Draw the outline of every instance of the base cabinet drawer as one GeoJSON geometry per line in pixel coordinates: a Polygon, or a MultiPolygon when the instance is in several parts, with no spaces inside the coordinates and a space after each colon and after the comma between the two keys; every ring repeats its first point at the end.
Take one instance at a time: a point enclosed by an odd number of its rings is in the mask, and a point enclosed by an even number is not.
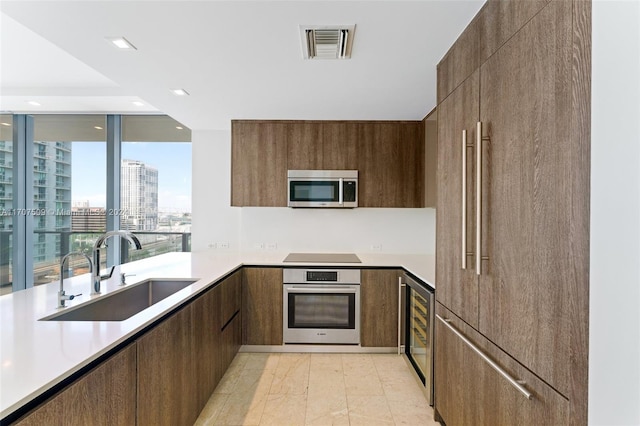
{"type": "Polygon", "coordinates": [[[436,419],[445,422],[447,426],[472,425],[554,425],[569,424],[569,401],[498,348],[480,334],[438,303],[436,307],[435,400],[436,419]],[[522,392],[509,382],[509,377],[522,387],[522,392]],[[531,394],[529,398],[523,392],[531,394]]]}

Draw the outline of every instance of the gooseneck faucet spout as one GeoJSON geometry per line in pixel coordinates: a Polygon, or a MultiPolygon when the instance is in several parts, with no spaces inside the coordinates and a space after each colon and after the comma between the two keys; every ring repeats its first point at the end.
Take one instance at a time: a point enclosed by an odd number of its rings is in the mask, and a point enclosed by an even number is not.
{"type": "Polygon", "coordinates": [[[100,294],[102,277],[100,275],[100,249],[107,239],[113,236],[117,236],[125,239],[138,250],[141,249],[141,244],[138,238],[130,231],[120,230],[118,231],[108,231],[99,237],[94,244],[93,249],[93,261],[95,266],[92,273],[92,290],[91,295],[100,294]]]}
{"type": "Polygon", "coordinates": [[[58,308],[65,308],[65,300],[73,300],[75,297],[81,295],[66,295],[64,289],[64,265],[68,258],[75,255],[80,256],[84,256],[88,262],[90,271],[92,274],[94,270],[91,259],[85,254],[81,252],[72,252],[61,258],[60,264],[60,278],[59,282],[60,284],[60,288],[58,294],[58,308]]]}

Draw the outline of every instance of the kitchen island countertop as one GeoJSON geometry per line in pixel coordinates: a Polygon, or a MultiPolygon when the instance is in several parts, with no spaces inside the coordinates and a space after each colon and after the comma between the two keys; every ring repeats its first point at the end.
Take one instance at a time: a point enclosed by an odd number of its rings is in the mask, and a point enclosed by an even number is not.
{"type": "MultiPolygon", "coordinates": [[[[242,266],[261,266],[294,267],[303,265],[282,262],[287,253],[266,250],[253,252],[208,251],[189,253],[169,253],[117,266],[111,278],[102,282],[101,295],[90,296],[90,275],[86,274],[65,279],[65,293],[82,295],[66,303],[69,308],[123,289],[119,285],[120,273],[136,274],[127,278],[128,286],[152,278],[192,278],[198,281],[123,321],[98,322],[82,321],[39,321],[58,312],[57,304],[58,281],[42,285],[0,297],[1,368],[0,379],[0,419],[4,418],[36,397],[72,375],[153,323],[176,307],[203,291],[222,278],[242,266]]],[[[356,253],[363,263],[319,264],[304,264],[304,266],[373,268],[378,267],[400,267],[435,288],[435,255],[418,254],[356,253]]]]}

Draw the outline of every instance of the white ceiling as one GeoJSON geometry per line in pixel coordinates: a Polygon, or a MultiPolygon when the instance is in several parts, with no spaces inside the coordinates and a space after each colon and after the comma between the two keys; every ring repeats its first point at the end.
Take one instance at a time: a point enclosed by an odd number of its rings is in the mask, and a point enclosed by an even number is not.
{"type": "Polygon", "coordinates": [[[226,129],[231,119],[368,119],[411,120],[422,119],[435,105],[435,69],[437,63],[483,4],[484,0],[364,1],[149,1],[55,1],[2,0],[0,4],[0,110],[6,112],[67,112],[166,113],[193,129],[226,129]],[[302,60],[300,24],[312,25],[355,24],[356,28],[351,60],[302,60]],[[104,38],[123,35],[139,49],[131,52],[115,50],[104,38]],[[183,88],[191,94],[187,97],[177,97],[169,92],[170,88],[183,88]],[[26,102],[33,99],[42,105],[35,107],[26,102]],[[143,107],[132,105],[134,100],[145,102],[143,107]]]}

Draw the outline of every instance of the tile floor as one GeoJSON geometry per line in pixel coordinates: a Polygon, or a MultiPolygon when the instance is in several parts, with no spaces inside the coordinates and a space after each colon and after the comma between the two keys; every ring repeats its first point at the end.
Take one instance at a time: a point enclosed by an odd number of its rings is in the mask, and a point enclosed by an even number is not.
{"type": "Polygon", "coordinates": [[[197,420],[195,426],[210,425],[275,425],[279,426],[310,425],[412,425],[428,426],[440,424],[433,420],[433,410],[428,405],[420,387],[403,358],[393,354],[239,353],[236,357],[197,420]]]}

